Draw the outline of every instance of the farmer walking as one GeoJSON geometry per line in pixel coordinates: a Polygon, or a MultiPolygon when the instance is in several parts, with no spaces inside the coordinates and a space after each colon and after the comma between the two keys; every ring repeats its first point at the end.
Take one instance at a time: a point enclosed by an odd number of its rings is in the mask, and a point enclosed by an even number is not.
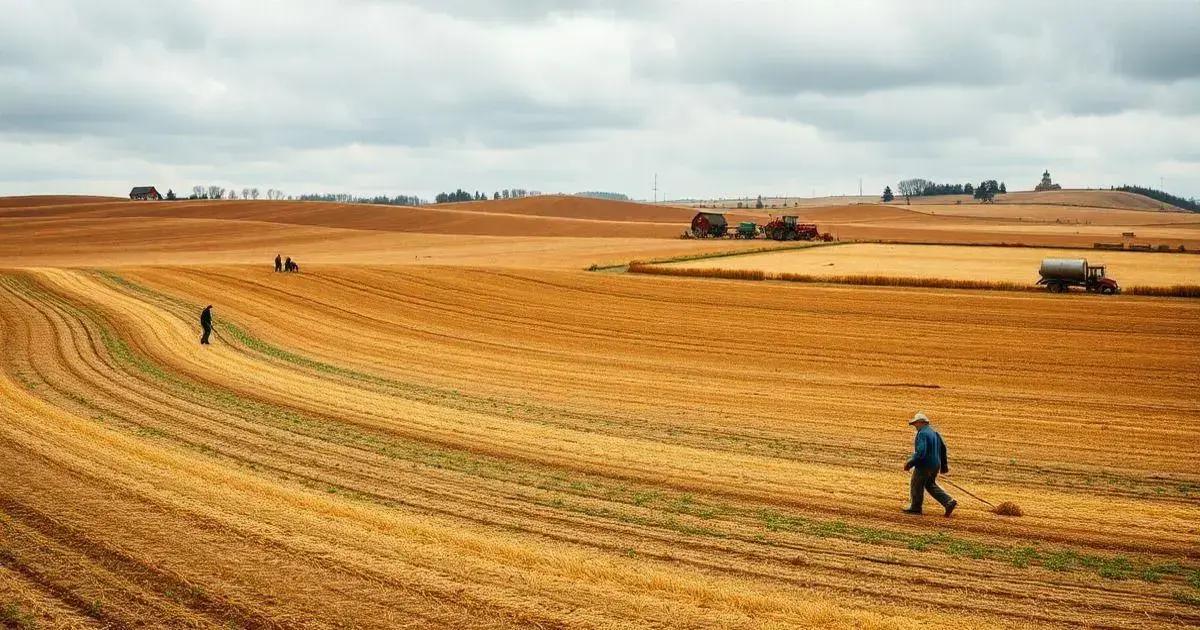
{"type": "Polygon", "coordinates": [[[283,268],[281,256],[278,253],[274,260],[274,268],[275,272],[282,272],[283,268]]]}
{"type": "Polygon", "coordinates": [[[202,326],[203,332],[200,342],[203,345],[210,345],[209,338],[212,331],[212,315],[211,313],[212,305],[208,305],[203,310],[200,316],[200,325],[202,326]]]}
{"type": "Polygon", "coordinates": [[[946,446],[940,434],[931,427],[928,417],[923,412],[917,412],[907,424],[916,428],[914,452],[904,465],[904,471],[913,470],[910,485],[910,506],[903,511],[910,514],[921,514],[924,495],[926,491],[945,508],[945,516],[950,517],[958,503],[935,482],[939,473],[947,474],[949,470],[946,446]]]}

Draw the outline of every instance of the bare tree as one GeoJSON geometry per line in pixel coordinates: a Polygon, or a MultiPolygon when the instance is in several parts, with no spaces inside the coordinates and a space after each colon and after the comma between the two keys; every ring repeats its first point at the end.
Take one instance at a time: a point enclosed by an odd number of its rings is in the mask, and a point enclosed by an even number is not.
{"type": "Polygon", "coordinates": [[[195,198],[200,198],[204,196],[205,190],[204,186],[197,185],[192,187],[192,193],[195,198]]]}
{"type": "Polygon", "coordinates": [[[244,199],[250,199],[250,188],[246,187],[242,189],[241,194],[241,198],[244,199]]]}
{"type": "Polygon", "coordinates": [[[251,199],[256,200],[259,198],[260,194],[259,189],[256,187],[249,189],[250,197],[251,199]]]}
{"type": "Polygon", "coordinates": [[[930,181],[920,178],[913,178],[900,181],[897,188],[899,193],[907,197],[922,195],[927,187],[931,185],[930,181]]]}

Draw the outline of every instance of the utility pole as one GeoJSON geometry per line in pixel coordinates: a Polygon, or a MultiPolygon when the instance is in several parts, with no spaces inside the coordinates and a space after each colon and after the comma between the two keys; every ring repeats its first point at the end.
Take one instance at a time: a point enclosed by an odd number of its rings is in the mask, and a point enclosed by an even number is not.
{"type": "Polygon", "coordinates": [[[657,173],[654,173],[653,185],[654,197],[654,203],[656,204],[658,200],[657,194],[658,190],[657,181],[657,173]]]}
{"type": "Polygon", "coordinates": [[[860,176],[859,181],[859,196],[861,197],[863,193],[862,192],[862,179],[860,176]]]}

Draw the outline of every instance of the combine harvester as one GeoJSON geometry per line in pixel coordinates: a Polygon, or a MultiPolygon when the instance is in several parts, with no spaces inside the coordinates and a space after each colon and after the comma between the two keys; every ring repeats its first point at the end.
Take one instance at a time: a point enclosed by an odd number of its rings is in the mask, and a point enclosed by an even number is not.
{"type": "Polygon", "coordinates": [[[785,216],[774,218],[767,224],[760,226],[751,221],[740,222],[735,230],[731,232],[725,216],[719,213],[700,212],[692,219],[690,231],[684,233],[685,238],[724,238],[747,239],[764,238],[779,241],[816,240],[829,242],[835,240],[830,233],[820,233],[816,224],[798,223],[798,216],[785,216]]]}
{"type": "Polygon", "coordinates": [[[1089,265],[1086,259],[1047,258],[1042,261],[1039,271],[1041,278],[1037,281],[1037,285],[1045,285],[1050,292],[1063,293],[1073,286],[1081,286],[1088,292],[1096,292],[1107,295],[1119,293],[1121,289],[1115,280],[1105,276],[1105,265],[1089,265]]]}

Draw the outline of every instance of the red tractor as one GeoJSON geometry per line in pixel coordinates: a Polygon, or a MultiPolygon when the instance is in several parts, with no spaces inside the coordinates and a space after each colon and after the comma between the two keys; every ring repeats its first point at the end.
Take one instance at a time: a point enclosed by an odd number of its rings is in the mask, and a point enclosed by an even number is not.
{"type": "Polygon", "coordinates": [[[798,223],[798,216],[781,216],[773,219],[763,227],[763,234],[768,238],[778,241],[811,240],[833,240],[827,235],[822,235],[815,224],[798,223]]]}

